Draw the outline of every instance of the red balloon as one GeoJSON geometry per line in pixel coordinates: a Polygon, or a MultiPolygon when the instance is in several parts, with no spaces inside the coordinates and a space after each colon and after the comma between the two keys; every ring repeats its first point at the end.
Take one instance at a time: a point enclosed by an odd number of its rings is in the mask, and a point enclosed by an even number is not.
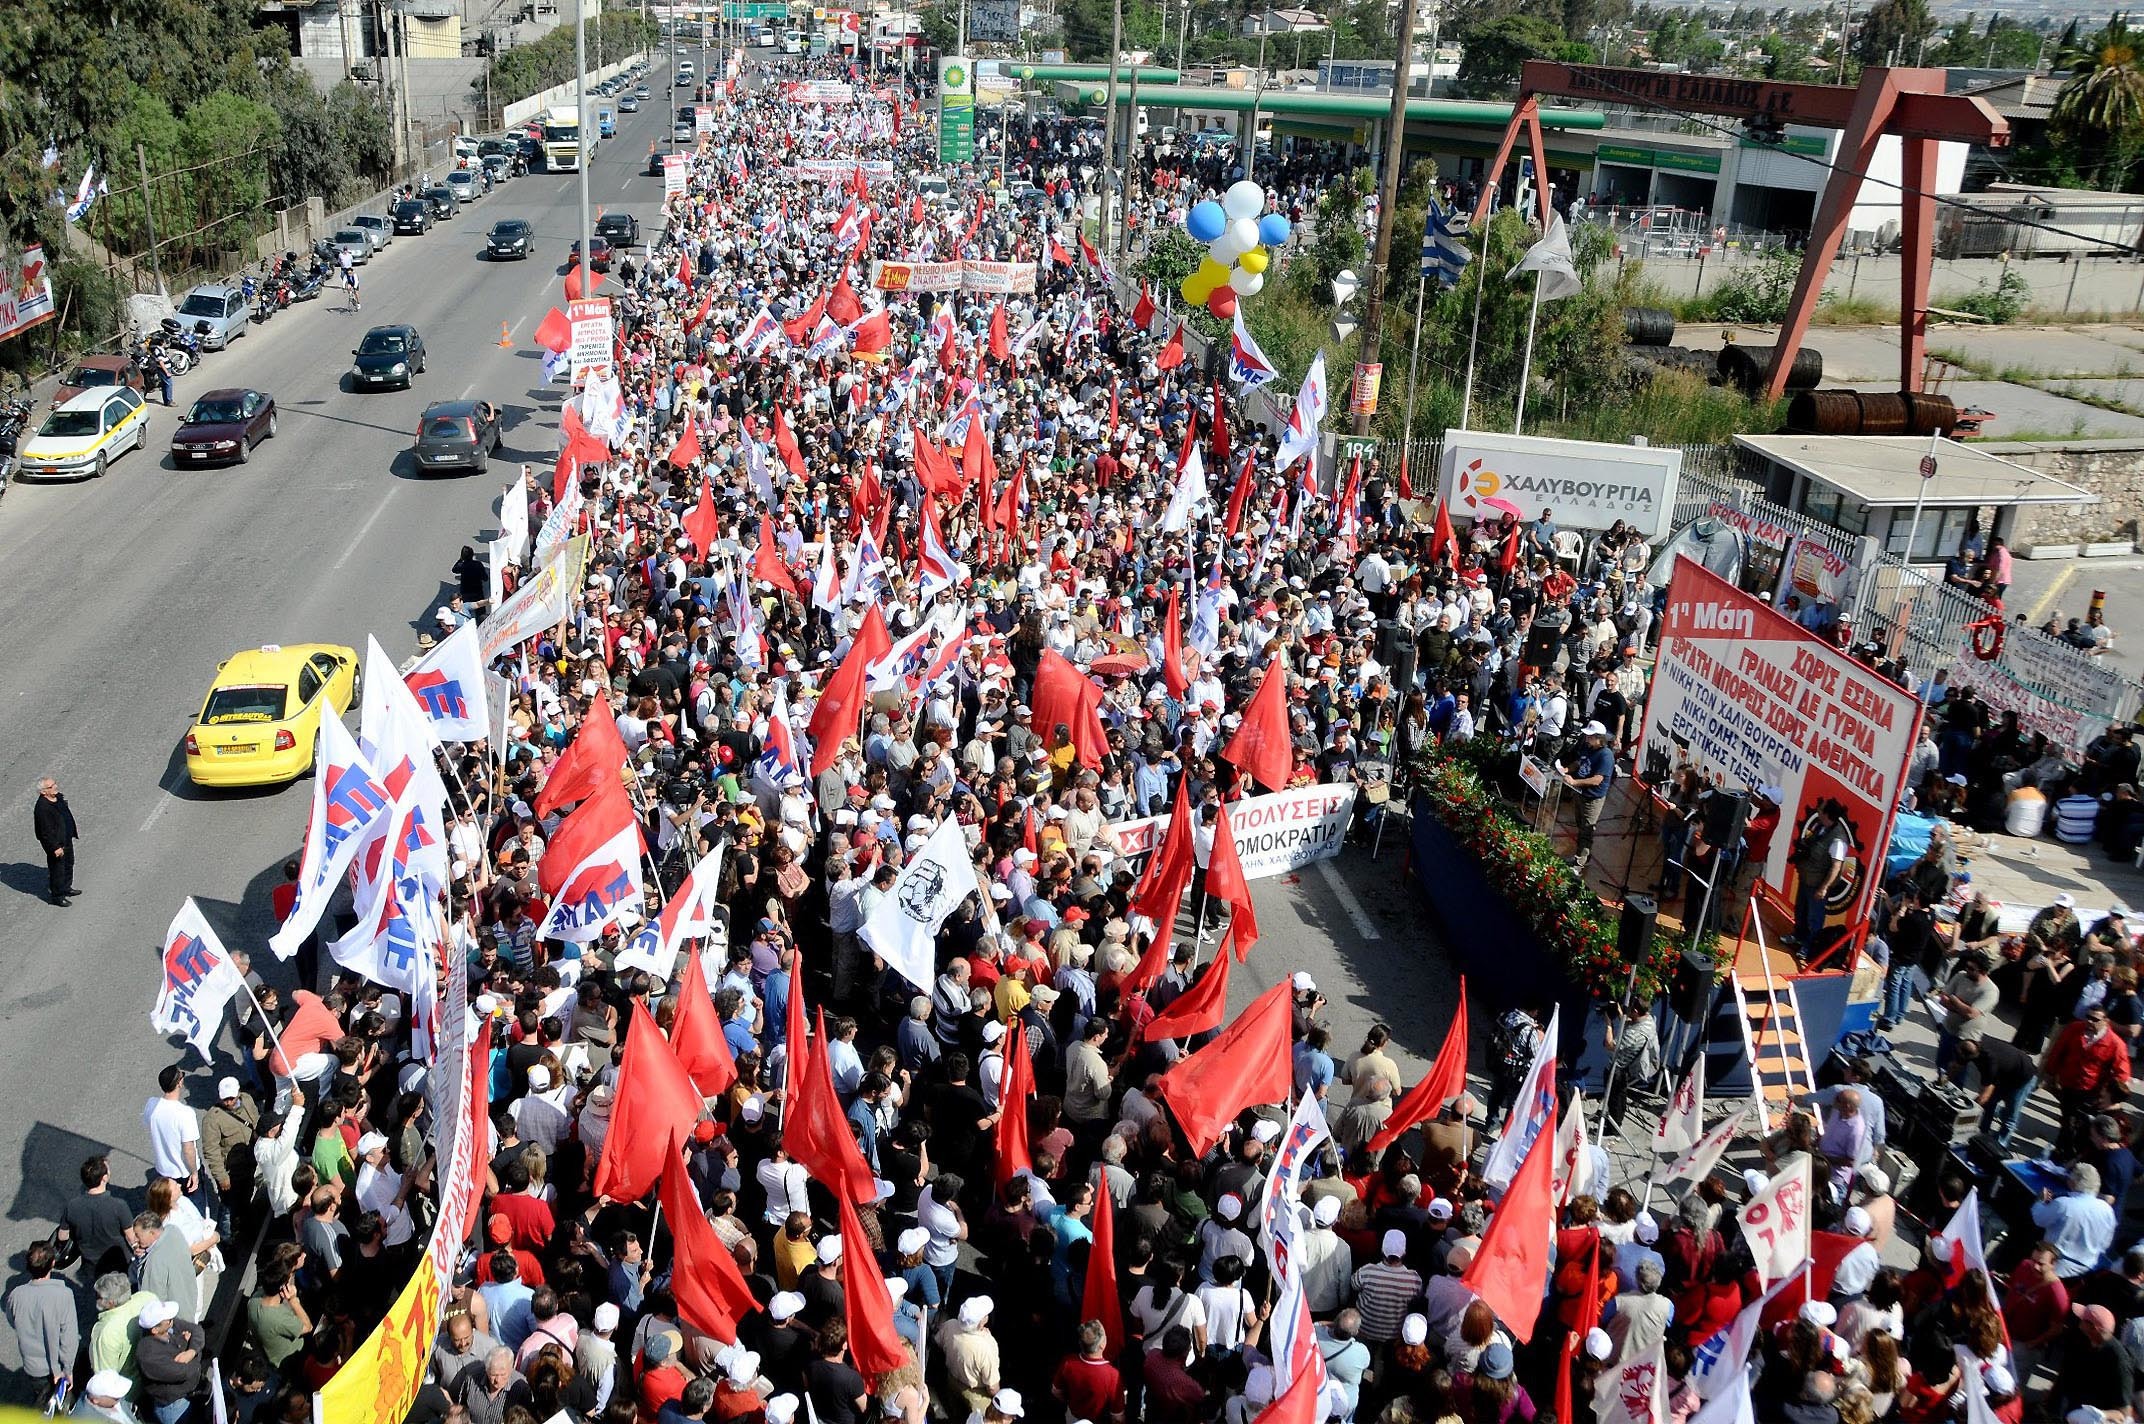
{"type": "Polygon", "coordinates": [[[1216,288],[1208,298],[1207,305],[1209,312],[1218,319],[1232,319],[1238,303],[1238,294],[1230,287],[1225,284],[1216,288]]]}

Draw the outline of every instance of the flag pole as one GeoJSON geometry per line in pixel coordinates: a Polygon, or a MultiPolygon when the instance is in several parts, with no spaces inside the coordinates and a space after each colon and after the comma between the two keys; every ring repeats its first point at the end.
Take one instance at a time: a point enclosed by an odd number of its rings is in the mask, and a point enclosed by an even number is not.
{"type": "Polygon", "coordinates": [[[1513,434],[1520,434],[1522,430],[1540,300],[1540,290],[1544,277],[1537,271],[1522,357],[1522,367],[1515,405],[1513,434]]]}
{"type": "Polygon", "coordinates": [[[1411,433],[1415,410],[1416,377],[1426,298],[1427,272],[1418,277],[1418,290],[1406,391],[1406,414],[1403,426],[1402,452],[1404,458],[1411,446],[1411,433]]]}
{"type": "Polygon", "coordinates": [[[1485,227],[1483,234],[1483,249],[1481,262],[1476,264],[1476,291],[1474,295],[1463,394],[1461,429],[1470,429],[1471,406],[1476,366],[1476,357],[1488,252],[1487,232],[1485,227]]]}

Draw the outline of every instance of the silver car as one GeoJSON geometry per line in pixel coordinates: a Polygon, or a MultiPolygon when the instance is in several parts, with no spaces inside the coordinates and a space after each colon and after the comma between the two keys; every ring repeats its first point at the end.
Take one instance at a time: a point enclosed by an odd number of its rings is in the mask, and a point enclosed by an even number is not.
{"type": "Polygon", "coordinates": [[[372,240],[374,250],[378,251],[391,245],[393,238],[393,226],[390,217],[378,214],[364,214],[351,217],[349,225],[365,231],[372,240]]]}
{"type": "Polygon", "coordinates": [[[347,227],[334,232],[329,240],[334,247],[349,254],[353,265],[364,265],[374,250],[373,240],[364,228],[356,227],[347,227]]]}

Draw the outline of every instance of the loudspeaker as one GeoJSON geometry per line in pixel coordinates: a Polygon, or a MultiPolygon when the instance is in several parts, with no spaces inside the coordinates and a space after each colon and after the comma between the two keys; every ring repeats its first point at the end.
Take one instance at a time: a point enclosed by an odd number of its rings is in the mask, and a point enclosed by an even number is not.
{"type": "Polygon", "coordinates": [[[1653,938],[1658,910],[1657,904],[1651,897],[1640,894],[1628,894],[1623,905],[1617,931],[1617,946],[1619,958],[1626,963],[1633,964],[1643,962],[1653,938]]]}
{"type": "Polygon", "coordinates": [[[1403,694],[1414,689],[1417,673],[1418,645],[1412,637],[1403,634],[1395,640],[1394,655],[1386,664],[1391,687],[1403,694]]]}
{"type": "Polygon", "coordinates": [[[1717,964],[1713,957],[1693,948],[1685,950],[1675,968],[1671,984],[1671,1000],[1676,1014],[1688,1024],[1702,1024],[1709,1014],[1716,985],[1717,964]]]}
{"type": "Polygon", "coordinates": [[[1403,641],[1413,643],[1413,632],[1401,629],[1396,619],[1384,619],[1377,622],[1377,658],[1389,668],[1396,662],[1398,645],[1403,641]]]}
{"type": "Polygon", "coordinates": [[[1527,667],[1544,670],[1552,669],[1560,642],[1561,629],[1545,628],[1537,624],[1530,627],[1524,642],[1520,661],[1527,667]]]}
{"type": "Polygon", "coordinates": [[[1733,847],[1741,842],[1748,815],[1748,797],[1746,793],[1716,790],[1709,792],[1702,803],[1703,837],[1708,846],[1719,848],[1733,847]]]}

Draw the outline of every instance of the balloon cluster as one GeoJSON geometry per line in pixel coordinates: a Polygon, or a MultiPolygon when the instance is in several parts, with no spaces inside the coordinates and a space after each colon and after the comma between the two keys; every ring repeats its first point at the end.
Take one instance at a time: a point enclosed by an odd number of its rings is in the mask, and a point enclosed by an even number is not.
{"type": "Polygon", "coordinates": [[[1186,230],[1194,240],[1208,245],[1207,255],[1195,272],[1184,279],[1179,292],[1188,303],[1205,306],[1210,313],[1224,321],[1234,316],[1239,299],[1256,295],[1262,289],[1271,259],[1269,249],[1286,243],[1292,230],[1289,220],[1278,213],[1267,213],[1268,195],[1255,181],[1245,180],[1233,184],[1218,202],[1209,199],[1193,206],[1186,215],[1186,230]]]}

